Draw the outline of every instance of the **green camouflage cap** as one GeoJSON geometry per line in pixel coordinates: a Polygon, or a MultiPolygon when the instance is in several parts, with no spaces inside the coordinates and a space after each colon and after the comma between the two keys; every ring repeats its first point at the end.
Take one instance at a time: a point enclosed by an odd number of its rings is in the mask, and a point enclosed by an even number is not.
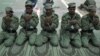
{"type": "Polygon", "coordinates": [[[70,3],[69,2],[68,7],[76,7],[76,3],[70,3]]]}
{"type": "Polygon", "coordinates": [[[93,5],[91,5],[87,8],[91,11],[96,11],[96,7],[93,5]]]}
{"type": "Polygon", "coordinates": [[[47,2],[44,6],[45,9],[51,9],[52,8],[52,4],[48,3],[47,2]]]}
{"type": "Polygon", "coordinates": [[[30,1],[26,1],[25,5],[29,5],[33,6],[35,4],[30,1]]]}
{"type": "Polygon", "coordinates": [[[44,5],[48,3],[52,4],[53,6],[54,2],[53,0],[43,0],[46,1],[42,4],[44,5]]]}
{"type": "Polygon", "coordinates": [[[6,11],[12,11],[14,10],[10,7],[6,7],[5,10],[6,11]]]}

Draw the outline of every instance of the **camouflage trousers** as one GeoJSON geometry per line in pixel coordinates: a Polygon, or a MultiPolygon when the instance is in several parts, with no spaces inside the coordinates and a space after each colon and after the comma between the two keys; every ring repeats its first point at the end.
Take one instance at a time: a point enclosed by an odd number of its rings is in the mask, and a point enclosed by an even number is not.
{"type": "Polygon", "coordinates": [[[29,43],[30,45],[34,45],[35,42],[35,40],[37,38],[37,32],[34,32],[34,31],[27,31],[27,33],[25,32],[25,30],[22,29],[22,30],[20,30],[19,34],[16,40],[16,43],[17,45],[23,45],[25,42],[29,40],[29,43]],[[27,34],[27,35],[26,35],[27,34]]]}
{"type": "Polygon", "coordinates": [[[83,33],[81,37],[82,39],[82,44],[84,47],[88,47],[89,46],[89,42],[90,42],[95,46],[100,46],[100,42],[99,41],[94,34],[95,33],[85,33],[87,32],[83,33]]]}
{"type": "Polygon", "coordinates": [[[16,33],[10,33],[3,31],[0,33],[0,43],[1,45],[4,41],[4,45],[7,47],[12,46],[16,38],[16,33]]]}
{"type": "Polygon", "coordinates": [[[68,48],[70,44],[70,43],[74,46],[78,48],[80,48],[82,44],[81,45],[81,40],[80,35],[77,31],[77,33],[71,33],[68,31],[61,33],[60,36],[60,46],[64,48],[68,48]]]}
{"type": "Polygon", "coordinates": [[[38,46],[40,46],[49,41],[51,45],[56,46],[58,46],[59,40],[59,38],[56,32],[57,31],[55,31],[51,33],[47,32],[48,31],[44,31],[42,30],[40,34],[38,36],[36,40],[36,43],[34,43],[38,46]]]}

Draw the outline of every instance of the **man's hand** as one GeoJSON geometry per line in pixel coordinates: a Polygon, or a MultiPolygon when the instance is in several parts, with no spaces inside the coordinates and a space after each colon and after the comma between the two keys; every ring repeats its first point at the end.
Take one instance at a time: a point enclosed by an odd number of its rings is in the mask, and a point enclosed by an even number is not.
{"type": "Polygon", "coordinates": [[[32,19],[32,15],[28,14],[27,13],[24,17],[25,21],[28,22],[32,19]]]}
{"type": "Polygon", "coordinates": [[[4,20],[5,20],[6,25],[10,25],[11,21],[12,21],[11,17],[7,16],[6,16],[4,20]]]}
{"type": "Polygon", "coordinates": [[[74,25],[78,23],[78,21],[76,20],[71,20],[68,22],[72,25],[74,25]]]}
{"type": "Polygon", "coordinates": [[[44,22],[45,22],[46,27],[47,26],[50,26],[52,23],[52,18],[48,17],[46,17],[44,22]]]}
{"type": "Polygon", "coordinates": [[[94,25],[98,25],[100,21],[98,20],[100,19],[95,18],[95,20],[94,18],[92,22],[93,24],[94,25]]]}
{"type": "Polygon", "coordinates": [[[50,26],[51,24],[51,22],[50,21],[46,19],[45,22],[45,26],[50,26]]]}

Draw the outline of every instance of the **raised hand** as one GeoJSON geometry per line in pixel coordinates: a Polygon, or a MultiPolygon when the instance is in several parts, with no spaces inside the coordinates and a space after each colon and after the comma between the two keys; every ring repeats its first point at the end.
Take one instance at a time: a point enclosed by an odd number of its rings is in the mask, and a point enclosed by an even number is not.
{"type": "Polygon", "coordinates": [[[24,15],[25,22],[29,22],[31,20],[32,16],[33,15],[27,14],[24,15]]]}

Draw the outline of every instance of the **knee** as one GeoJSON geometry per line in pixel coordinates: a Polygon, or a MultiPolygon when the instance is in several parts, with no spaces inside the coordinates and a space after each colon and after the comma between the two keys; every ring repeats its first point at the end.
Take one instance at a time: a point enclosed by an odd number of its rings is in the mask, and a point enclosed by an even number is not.
{"type": "Polygon", "coordinates": [[[69,42],[63,41],[61,41],[59,42],[61,47],[64,48],[68,48],[69,46],[69,42]]]}
{"type": "Polygon", "coordinates": [[[23,43],[18,41],[16,41],[15,44],[19,46],[23,45],[23,43]]]}
{"type": "Polygon", "coordinates": [[[94,41],[92,44],[97,47],[100,47],[100,42],[98,41],[94,41]]]}
{"type": "Polygon", "coordinates": [[[90,38],[89,40],[87,36],[83,36],[81,40],[82,44],[82,46],[88,48],[89,46],[89,42],[90,38]]]}
{"type": "Polygon", "coordinates": [[[35,45],[37,46],[41,46],[47,42],[48,40],[48,38],[42,35],[38,35],[38,36],[35,41],[35,45]]]}
{"type": "Polygon", "coordinates": [[[34,38],[33,40],[31,40],[33,39],[29,40],[29,43],[32,47],[35,43],[34,38]]]}
{"type": "Polygon", "coordinates": [[[21,33],[16,39],[15,44],[20,46],[24,44],[26,42],[27,38],[26,39],[25,35],[21,35],[21,33]]]}
{"type": "Polygon", "coordinates": [[[4,45],[7,47],[11,47],[12,46],[14,42],[4,42],[4,45]]]}
{"type": "Polygon", "coordinates": [[[3,43],[5,38],[2,36],[0,36],[0,45],[3,43]]]}
{"type": "Polygon", "coordinates": [[[82,44],[80,40],[74,40],[76,41],[72,41],[72,45],[77,48],[81,48],[82,44]]]}
{"type": "Polygon", "coordinates": [[[34,45],[37,38],[38,37],[36,33],[32,34],[29,38],[29,43],[30,45],[34,45]]]}
{"type": "Polygon", "coordinates": [[[50,41],[50,44],[53,46],[58,46],[58,41],[57,40],[55,41],[50,41]]]}
{"type": "Polygon", "coordinates": [[[87,48],[88,46],[89,48],[89,42],[82,41],[82,46],[87,48]]]}
{"type": "Polygon", "coordinates": [[[35,41],[34,45],[35,43],[35,46],[39,46],[38,47],[43,45],[43,43],[39,41],[35,41]]]}
{"type": "Polygon", "coordinates": [[[20,40],[16,40],[15,44],[19,46],[23,45],[24,43],[24,41],[20,40]]]}
{"type": "Polygon", "coordinates": [[[3,39],[0,39],[0,45],[3,43],[3,39]]]}
{"type": "Polygon", "coordinates": [[[59,41],[58,37],[53,37],[55,38],[50,39],[50,42],[52,46],[58,46],[59,41]]]}
{"type": "Polygon", "coordinates": [[[29,43],[28,41],[29,45],[33,46],[34,44],[34,43],[29,41],[29,43]]]}

